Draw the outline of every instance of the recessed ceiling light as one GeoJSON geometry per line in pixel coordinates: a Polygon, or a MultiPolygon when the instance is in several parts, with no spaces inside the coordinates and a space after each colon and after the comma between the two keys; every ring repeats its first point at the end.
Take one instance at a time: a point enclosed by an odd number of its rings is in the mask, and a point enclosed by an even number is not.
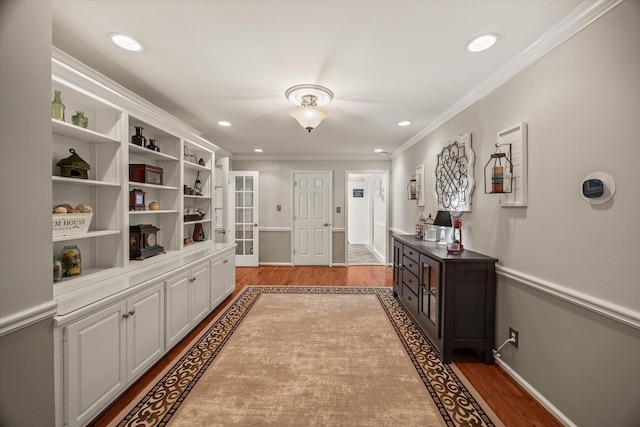
{"type": "Polygon", "coordinates": [[[222,126],[227,127],[231,126],[231,123],[227,121],[220,121],[219,120],[218,125],[222,126]]]}
{"type": "Polygon", "coordinates": [[[401,121],[397,123],[397,125],[402,127],[410,125],[412,123],[409,121],[404,120],[406,121],[401,121]]]}
{"type": "Polygon", "coordinates": [[[466,47],[468,51],[473,52],[478,52],[483,51],[489,48],[495,44],[498,39],[498,35],[494,33],[490,33],[488,34],[484,34],[476,37],[467,43],[466,47]]]}
{"type": "Polygon", "coordinates": [[[378,148],[374,150],[374,152],[379,153],[383,152],[383,149],[382,148],[378,148]]]}
{"type": "Polygon", "coordinates": [[[120,47],[127,50],[136,52],[143,50],[143,45],[139,42],[131,37],[116,33],[109,34],[109,36],[114,43],[120,47]]]}
{"type": "Polygon", "coordinates": [[[263,149],[259,148],[256,148],[255,147],[254,152],[261,153],[263,152],[263,149]]]}

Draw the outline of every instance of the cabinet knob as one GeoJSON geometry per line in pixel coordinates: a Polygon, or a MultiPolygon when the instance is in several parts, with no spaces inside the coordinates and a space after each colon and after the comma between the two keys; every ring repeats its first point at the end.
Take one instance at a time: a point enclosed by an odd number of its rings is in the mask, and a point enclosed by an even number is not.
{"type": "Polygon", "coordinates": [[[229,260],[228,259],[224,259],[223,262],[224,263],[228,263],[229,260]]]}
{"type": "Polygon", "coordinates": [[[191,282],[192,282],[196,281],[196,277],[193,277],[188,280],[191,282]]]}
{"type": "Polygon", "coordinates": [[[126,311],[123,315],[123,319],[124,317],[125,319],[129,317],[130,316],[128,312],[127,314],[126,311]]]}
{"type": "Polygon", "coordinates": [[[134,315],[135,314],[135,310],[132,310],[127,313],[130,315],[134,315]]]}

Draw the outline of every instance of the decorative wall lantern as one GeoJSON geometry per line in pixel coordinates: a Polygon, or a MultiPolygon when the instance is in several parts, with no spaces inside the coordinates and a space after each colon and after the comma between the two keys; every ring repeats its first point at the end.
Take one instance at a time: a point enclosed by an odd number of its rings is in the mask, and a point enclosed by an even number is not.
{"type": "Polygon", "coordinates": [[[513,169],[511,144],[508,143],[504,144],[495,144],[496,152],[492,154],[489,160],[485,165],[484,170],[484,188],[485,194],[492,194],[511,193],[513,188],[513,169]],[[500,151],[500,146],[508,146],[508,151],[504,153],[500,151]],[[488,192],[487,181],[491,180],[491,188],[488,192]],[[507,173],[505,175],[505,169],[507,169],[507,173]]]}
{"type": "Polygon", "coordinates": [[[409,182],[407,186],[407,194],[408,200],[417,200],[418,198],[418,183],[414,176],[412,174],[412,178],[409,182]]]}

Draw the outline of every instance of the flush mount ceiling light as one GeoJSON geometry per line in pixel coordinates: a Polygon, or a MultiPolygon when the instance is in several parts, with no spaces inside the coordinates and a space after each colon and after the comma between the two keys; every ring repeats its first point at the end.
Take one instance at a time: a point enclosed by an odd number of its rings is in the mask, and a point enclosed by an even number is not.
{"type": "Polygon", "coordinates": [[[333,99],[333,92],[322,86],[307,84],[292,86],[285,93],[286,99],[299,106],[289,111],[289,115],[298,121],[299,124],[309,132],[318,126],[323,119],[327,118],[329,114],[327,110],[318,107],[325,105],[333,99]]]}
{"type": "Polygon", "coordinates": [[[406,121],[401,121],[396,124],[401,127],[409,126],[412,123],[409,121],[404,120],[406,121]]]}
{"type": "Polygon", "coordinates": [[[227,121],[220,121],[219,120],[218,125],[225,127],[227,127],[231,126],[231,123],[227,121]]]}
{"type": "Polygon", "coordinates": [[[144,47],[141,43],[134,39],[128,36],[116,33],[111,33],[109,36],[114,43],[118,46],[124,49],[135,52],[142,51],[144,47]]]}
{"type": "Polygon", "coordinates": [[[468,51],[473,52],[480,52],[485,50],[491,47],[496,43],[498,39],[498,35],[494,33],[487,33],[489,34],[484,34],[476,37],[467,43],[466,47],[468,51]]]}

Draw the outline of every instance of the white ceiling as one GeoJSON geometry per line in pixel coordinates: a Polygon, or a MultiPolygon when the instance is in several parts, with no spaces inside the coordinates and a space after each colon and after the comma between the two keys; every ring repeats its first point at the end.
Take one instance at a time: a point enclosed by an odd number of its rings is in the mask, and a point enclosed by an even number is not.
{"type": "Polygon", "coordinates": [[[377,147],[391,154],[432,124],[446,111],[512,59],[522,53],[583,2],[578,0],[370,1],[240,1],[97,1],[53,0],[53,45],[202,132],[203,137],[237,157],[333,156],[337,158],[370,158],[377,147]],[[288,87],[304,83],[324,85],[333,91],[336,98],[325,107],[331,115],[309,134],[287,112],[294,107],[283,95],[288,87]],[[464,46],[474,36],[489,32],[499,33],[500,41],[490,50],[480,53],[468,53],[464,46]],[[107,36],[114,31],[129,35],[144,43],[144,50],[137,54],[114,46],[107,36]],[[412,120],[412,126],[397,127],[399,120],[412,120]],[[223,119],[233,124],[225,129],[216,124],[223,119]],[[263,155],[255,155],[253,148],[264,148],[263,155]]]}

